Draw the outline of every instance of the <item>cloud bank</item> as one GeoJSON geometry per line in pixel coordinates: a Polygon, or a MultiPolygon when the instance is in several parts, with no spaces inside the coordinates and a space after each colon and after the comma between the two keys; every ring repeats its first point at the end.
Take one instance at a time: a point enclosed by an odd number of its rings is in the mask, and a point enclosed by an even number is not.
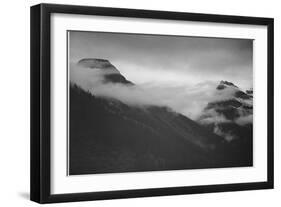
{"type": "Polygon", "coordinates": [[[161,84],[155,83],[145,83],[138,85],[128,85],[117,83],[104,82],[103,79],[105,74],[112,72],[101,69],[91,69],[82,67],[74,63],[70,64],[70,81],[80,86],[85,90],[90,92],[96,96],[116,99],[126,104],[141,107],[152,106],[150,105],[159,106],[165,106],[170,108],[174,111],[182,114],[194,120],[196,120],[201,115],[203,110],[209,102],[228,99],[233,96],[233,91],[227,89],[223,91],[215,90],[219,82],[214,82],[208,81],[194,85],[190,84],[179,84],[173,81],[166,81],[161,84]]]}

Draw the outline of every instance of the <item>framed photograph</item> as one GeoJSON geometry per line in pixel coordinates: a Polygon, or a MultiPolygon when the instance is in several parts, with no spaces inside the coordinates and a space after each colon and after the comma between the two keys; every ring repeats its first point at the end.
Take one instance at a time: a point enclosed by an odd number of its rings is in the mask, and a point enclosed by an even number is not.
{"type": "Polygon", "coordinates": [[[31,7],[31,200],[41,203],[46,203],[171,195],[262,189],[273,189],[273,19],[269,18],[234,16],[157,11],[46,4],[42,4],[31,7]]]}

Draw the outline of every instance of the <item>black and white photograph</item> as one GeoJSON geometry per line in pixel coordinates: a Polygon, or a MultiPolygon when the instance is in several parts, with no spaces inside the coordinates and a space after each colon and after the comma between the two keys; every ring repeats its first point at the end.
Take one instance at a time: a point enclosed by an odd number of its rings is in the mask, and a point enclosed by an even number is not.
{"type": "MultiPolygon", "coordinates": [[[[30,7],[30,189],[30,200],[39,203],[52,203],[178,195],[212,193],[214,202],[220,200],[218,192],[223,192],[274,189],[274,182],[274,72],[274,18],[250,14],[248,9],[242,15],[234,15],[230,11],[205,13],[194,13],[188,8],[182,11],[170,10],[161,10],[158,4],[153,8],[150,1],[147,8],[114,7],[114,5],[101,6],[53,4],[38,4],[30,7]]],[[[233,200],[225,199],[223,206],[246,200],[236,198],[242,196],[242,192],[234,195],[233,200]]],[[[206,196],[204,206],[209,205],[210,196],[206,196]]],[[[254,192],[252,201],[262,197],[254,192]]],[[[194,195],[194,202],[198,203],[198,197],[194,195]]],[[[13,79],[9,79],[8,88],[12,83],[13,79]]],[[[9,114],[12,123],[16,120],[9,114]]],[[[16,90],[6,90],[11,94],[16,90]]],[[[252,3],[247,8],[254,8],[252,3]]],[[[249,197],[245,191],[244,196],[249,197]]]]}
{"type": "Polygon", "coordinates": [[[253,102],[254,98],[253,77],[253,39],[245,39],[183,36],[153,34],[116,33],[110,32],[79,31],[68,30],[67,34],[68,42],[68,145],[68,175],[156,171],[205,169],[210,168],[249,167],[253,166],[253,143],[256,139],[253,135],[253,102]]]}

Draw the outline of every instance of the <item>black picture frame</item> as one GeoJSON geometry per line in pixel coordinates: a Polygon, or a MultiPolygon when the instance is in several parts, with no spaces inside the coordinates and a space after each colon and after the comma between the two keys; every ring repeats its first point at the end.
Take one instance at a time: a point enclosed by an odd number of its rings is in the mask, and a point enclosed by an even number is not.
{"type": "Polygon", "coordinates": [[[81,6],[46,4],[40,4],[31,7],[31,60],[31,149],[30,200],[40,203],[47,203],[96,200],[156,196],[203,193],[233,191],[264,189],[271,189],[274,185],[274,169],[273,124],[274,116],[273,100],[274,91],[273,60],[274,28],[274,20],[270,18],[203,14],[161,11],[110,8],[81,6]],[[267,66],[268,82],[267,89],[268,95],[267,99],[268,107],[268,111],[267,158],[267,181],[263,182],[255,182],[232,184],[174,187],[146,189],[113,191],[99,192],[93,192],[66,194],[51,194],[50,171],[50,153],[51,145],[50,140],[51,118],[50,109],[51,105],[50,84],[51,75],[50,54],[50,31],[51,33],[50,16],[53,13],[59,13],[124,17],[126,17],[189,21],[200,22],[241,24],[254,25],[262,25],[267,26],[267,57],[268,61],[267,66]]]}

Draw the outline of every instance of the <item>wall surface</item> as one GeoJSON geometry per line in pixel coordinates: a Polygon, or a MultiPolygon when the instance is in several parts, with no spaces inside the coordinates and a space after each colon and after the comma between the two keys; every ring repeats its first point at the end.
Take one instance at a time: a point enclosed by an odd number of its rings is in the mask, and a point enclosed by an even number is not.
{"type": "Polygon", "coordinates": [[[280,178],[281,164],[280,160],[281,150],[279,151],[281,130],[279,123],[281,123],[281,115],[280,111],[281,99],[280,93],[281,87],[281,73],[279,69],[281,62],[279,58],[281,55],[280,49],[281,43],[281,22],[280,1],[267,0],[263,1],[237,0],[228,1],[222,0],[192,0],[188,1],[184,0],[161,1],[143,0],[109,0],[105,1],[99,0],[94,0],[44,1],[29,0],[29,1],[15,0],[1,2],[1,25],[0,40],[1,62],[0,89],[1,93],[0,110],[0,120],[1,124],[0,137],[0,161],[1,165],[0,178],[0,205],[5,207],[12,206],[36,206],[37,204],[29,201],[29,103],[29,6],[43,2],[48,3],[77,4],[99,6],[124,7],[142,9],[169,10],[175,11],[224,14],[236,15],[274,17],[275,19],[275,129],[275,190],[265,190],[241,192],[221,193],[161,197],[130,199],[107,201],[73,203],[55,204],[52,206],[123,206],[207,206],[277,206],[281,201],[281,182],[280,178]]]}

